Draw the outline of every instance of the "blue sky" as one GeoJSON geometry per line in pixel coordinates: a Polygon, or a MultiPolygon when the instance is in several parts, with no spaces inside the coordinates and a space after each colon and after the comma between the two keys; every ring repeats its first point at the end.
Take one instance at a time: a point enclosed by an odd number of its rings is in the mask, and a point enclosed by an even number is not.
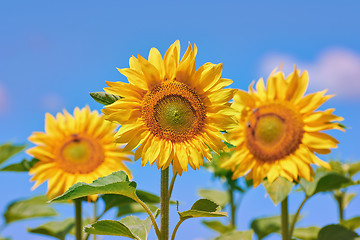
{"type": "MultiPolygon", "coordinates": [[[[71,112],[76,106],[84,107],[87,103],[92,109],[100,110],[102,106],[91,99],[88,93],[102,90],[106,81],[127,81],[116,69],[127,67],[129,57],[139,54],[146,57],[151,47],[157,47],[162,54],[178,38],[181,42],[183,52],[189,41],[198,45],[197,67],[206,62],[223,63],[223,77],[234,79],[233,88],[247,89],[250,82],[263,76],[267,77],[271,70],[284,62],[284,70],[289,72],[295,63],[302,69],[309,69],[310,79],[310,92],[329,88],[330,93],[338,94],[323,107],[336,107],[336,113],[345,118],[344,124],[349,127],[346,133],[331,132],[340,142],[339,148],[323,158],[338,157],[347,161],[359,160],[360,151],[356,144],[360,133],[358,122],[360,101],[360,32],[358,28],[360,3],[356,1],[347,1],[340,4],[336,1],[291,1],[225,1],[183,1],[179,2],[121,1],[64,1],[57,3],[46,1],[14,1],[0,1],[0,142],[24,143],[32,131],[43,131],[44,117],[45,112],[55,113],[65,108],[71,112]]],[[[196,190],[206,187],[221,188],[221,184],[211,179],[211,175],[203,170],[197,171],[190,170],[177,180],[173,196],[184,204],[180,207],[186,210],[197,199],[196,190]]],[[[280,210],[272,204],[261,185],[246,196],[239,210],[239,229],[247,229],[252,218],[277,214],[280,210]]],[[[0,173],[0,188],[3,193],[0,203],[0,212],[14,199],[45,193],[45,185],[31,193],[28,174],[0,173]]],[[[315,224],[321,226],[336,222],[337,214],[334,201],[325,194],[311,200],[304,210],[306,218],[300,223],[304,226],[315,224]]],[[[140,162],[130,164],[139,187],[158,194],[159,173],[155,167],[141,167],[140,162]]],[[[178,239],[205,239],[216,235],[200,224],[200,220],[187,220],[179,231],[178,239]]],[[[16,239],[47,239],[26,233],[25,226],[36,226],[41,220],[13,224],[1,232],[16,239]]],[[[360,196],[350,204],[346,218],[359,213],[360,196]]],[[[290,200],[290,208],[294,211],[302,199],[301,193],[294,193],[290,200]]],[[[172,209],[172,227],[177,223],[176,212],[172,209]]],[[[70,217],[72,209],[65,209],[65,215],[70,217]]],[[[275,240],[281,238],[274,236],[269,238],[275,240]]],[[[12,162],[20,161],[18,156],[12,162]]],[[[359,187],[352,190],[359,192],[359,187]]]]}

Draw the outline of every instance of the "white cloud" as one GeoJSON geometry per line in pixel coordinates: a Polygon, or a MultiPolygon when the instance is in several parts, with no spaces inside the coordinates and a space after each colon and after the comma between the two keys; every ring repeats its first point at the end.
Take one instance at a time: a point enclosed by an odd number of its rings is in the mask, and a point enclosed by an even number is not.
{"type": "Polygon", "coordinates": [[[47,93],[40,99],[41,101],[41,105],[44,109],[46,111],[59,111],[63,108],[64,104],[63,98],[58,95],[59,94],[51,93],[47,93]]]}
{"type": "Polygon", "coordinates": [[[0,83],[0,115],[2,115],[6,113],[9,108],[9,105],[10,101],[8,101],[8,95],[6,90],[4,86],[0,83]]]}
{"type": "Polygon", "coordinates": [[[339,48],[331,48],[319,54],[315,61],[309,62],[302,62],[289,55],[277,53],[266,55],[261,62],[260,68],[262,74],[268,75],[275,67],[279,67],[282,62],[283,64],[283,69],[287,75],[289,73],[293,70],[295,63],[300,70],[308,70],[310,78],[310,88],[313,90],[329,89],[329,93],[335,93],[338,97],[345,98],[360,98],[360,55],[348,50],[339,48]]]}

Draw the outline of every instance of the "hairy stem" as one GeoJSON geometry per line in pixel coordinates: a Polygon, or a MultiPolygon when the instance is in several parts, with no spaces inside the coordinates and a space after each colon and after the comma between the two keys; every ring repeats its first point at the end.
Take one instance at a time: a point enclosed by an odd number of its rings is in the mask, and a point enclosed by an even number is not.
{"type": "Polygon", "coordinates": [[[289,223],[288,206],[288,197],[286,197],[281,203],[281,224],[282,240],[290,240],[289,237],[289,223]]]}
{"type": "Polygon", "coordinates": [[[175,236],[179,227],[183,221],[184,221],[188,218],[181,218],[175,227],[172,234],[171,239],[171,240],[175,240],[175,236]]]}
{"type": "Polygon", "coordinates": [[[161,170],[161,220],[161,224],[160,228],[161,236],[161,240],[168,240],[169,236],[169,168],[164,169],[166,170],[161,170]]]}
{"type": "Polygon", "coordinates": [[[154,216],[151,211],[148,207],[143,201],[138,198],[136,200],[144,209],[148,214],[154,227],[156,234],[159,240],[161,238],[161,234],[157,224],[154,216]]]}
{"type": "Polygon", "coordinates": [[[177,177],[177,173],[176,171],[173,175],[173,176],[170,183],[169,192],[169,198],[168,196],[169,201],[170,201],[174,185],[176,177],[177,177]]]}

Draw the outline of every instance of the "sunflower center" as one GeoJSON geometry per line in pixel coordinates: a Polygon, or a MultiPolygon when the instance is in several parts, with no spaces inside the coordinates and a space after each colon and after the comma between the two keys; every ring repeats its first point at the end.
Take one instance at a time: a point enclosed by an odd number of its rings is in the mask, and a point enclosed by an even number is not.
{"type": "Polygon", "coordinates": [[[268,144],[270,145],[278,142],[282,137],[284,133],[284,127],[285,129],[284,121],[283,119],[276,115],[270,114],[259,117],[258,121],[255,128],[254,134],[255,138],[264,143],[264,144],[268,144]]]}
{"type": "Polygon", "coordinates": [[[76,134],[70,136],[60,148],[58,154],[59,164],[66,172],[73,173],[86,173],[91,172],[99,166],[104,160],[104,156],[100,145],[95,141],[91,139],[84,136],[80,136],[76,134]]]}
{"type": "Polygon", "coordinates": [[[91,150],[92,152],[91,146],[88,142],[84,141],[72,141],[65,146],[63,150],[63,155],[69,162],[78,163],[83,163],[88,161],[91,155],[91,150]]]}
{"type": "Polygon", "coordinates": [[[182,134],[187,132],[192,126],[195,120],[196,114],[193,109],[190,102],[186,99],[180,96],[174,95],[169,95],[160,100],[154,107],[155,114],[154,115],[157,122],[159,126],[163,129],[167,129],[170,131],[176,132],[178,134],[182,134]]]}
{"type": "Polygon", "coordinates": [[[206,115],[205,108],[200,98],[195,91],[189,88],[189,86],[183,83],[175,81],[167,81],[158,85],[144,97],[143,104],[142,116],[151,133],[163,139],[175,142],[182,142],[190,139],[200,132],[203,126],[206,115]]]}
{"type": "Polygon", "coordinates": [[[248,126],[246,130],[246,143],[251,153],[257,158],[264,161],[271,161],[280,159],[294,152],[298,147],[300,145],[303,134],[303,124],[299,115],[290,108],[282,104],[276,103],[272,103],[261,107],[255,110],[250,116],[248,120],[248,126]]]}

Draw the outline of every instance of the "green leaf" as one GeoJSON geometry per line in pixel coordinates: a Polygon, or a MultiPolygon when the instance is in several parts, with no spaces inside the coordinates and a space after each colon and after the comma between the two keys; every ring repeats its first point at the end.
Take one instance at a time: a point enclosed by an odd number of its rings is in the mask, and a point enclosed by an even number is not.
{"type": "Polygon", "coordinates": [[[136,183],[132,181],[130,182],[128,177],[124,171],[119,171],[107,176],[99,178],[90,184],[82,183],[77,183],[71,187],[62,195],[52,200],[53,202],[65,200],[70,200],[90,195],[99,194],[117,194],[121,195],[126,196],[136,201],[138,198],[136,194],[136,183]]]}
{"type": "Polygon", "coordinates": [[[304,240],[317,240],[318,234],[320,230],[320,227],[314,226],[310,226],[312,227],[302,228],[298,228],[294,229],[293,236],[299,239],[304,240]]]}
{"type": "Polygon", "coordinates": [[[306,194],[307,196],[311,196],[319,192],[331,191],[334,190],[348,186],[356,184],[355,182],[354,182],[350,179],[338,173],[334,172],[329,172],[317,171],[313,182],[310,182],[304,179],[301,179],[300,184],[300,185],[306,194]]]}
{"type": "Polygon", "coordinates": [[[226,233],[221,235],[214,239],[217,240],[251,240],[254,232],[252,231],[254,230],[249,230],[247,231],[235,231],[226,233]]]}
{"type": "MultiPolygon", "coordinates": [[[[82,226],[86,226],[94,223],[95,222],[93,218],[87,217],[85,218],[83,218],[82,221],[82,226]]],[[[69,234],[73,235],[74,237],[76,234],[76,227],[74,224],[74,227],[70,230],[69,234]]],[[[86,200],[87,202],[87,197],[86,200]]]]}
{"type": "Polygon", "coordinates": [[[260,240],[261,239],[272,233],[279,232],[281,228],[281,220],[280,216],[273,216],[275,217],[270,217],[260,218],[256,219],[251,222],[251,227],[254,231],[260,240]]]}
{"type": "MultiPolygon", "coordinates": [[[[117,216],[117,217],[121,217],[122,216],[136,213],[145,212],[144,208],[139,204],[137,203],[129,203],[129,204],[121,206],[118,207],[117,216]]],[[[157,210],[155,209],[158,209],[158,207],[154,205],[147,203],[148,208],[153,212],[157,210]]]]}
{"type": "Polygon", "coordinates": [[[355,230],[360,227],[360,216],[356,216],[358,217],[354,217],[350,219],[341,221],[341,225],[346,227],[347,229],[351,230],[355,230]]]}
{"type": "Polygon", "coordinates": [[[227,216],[226,212],[219,212],[221,211],[221,207],[217,204],[210,200],[206,199],[200,199],[194,203],[190,210],[179,212],[180,218],[185,218],[206,217],[222,217],[227,216]]]}
{"type": "Polygon", "coordinates": [[[230,225],[225,225],[219,221],[203,221],[201,222],[209,228],[220,233],[225,233],[230,232],[234,230],[234,226],[230,225]]]}
{"type": "Polygon", "coordinates": [[[0,169],[0,171],[4,171],[21,172],[28,172],[39,160],[34,158],[30,161],[29,161],[25,159],[23,160],[19,163],[12,164],[0,169]]]}
{"type": "Polygon", "coordinates": [[[14,155],[20,152],[26,148],[26,145],[15,145],[8,143],[6,144],[0,145],[0,164],[1,164],[10,158],[14,155]]]}
{"type": "Polygon", "coordinates": [[[91,227],[85,227],[85,232],[96,235],[106,235],[121,236],[128,237],[132,239],[139,240],[139,238],[133,234],[129,228],[125,225],[119,221],[109,220],[101,220],[91,225],[91,227]]]}
{"type": "MultiPolygon", "coordinates": [[[[122,195],[110,194],[105,194],[100,197],[104,200],[105,204],[105,212],[114,207],[117,207],[118,211],[117,216],[118,217],[132,213],[144,212],[145,211],[143,207],[138,203],[134,200],[128,197],[122,195]]],[[[160,197],[151,193],[139,190],[136,190],[136,194],[141,200],[147,204],[151,211],[154,211],[158,208],[152,204],[156,204],[160,203],[160,197]]],[[[174,204],[173,200],[169,203],[174,204]]]]}
{"type": "Polygon", "coordinates": [[[355,240],[355,238],[360,237],[356,233],[340,225],[330,225],[323,227],[320,231],[318,235],[318,240],[355,240]]]}
{"type": "Polygon", "coordinates": [[[144,220],[142,220],[139,218],[135,216],[128,216],[124,218],[119,221],[121,222],[125,225],[131,230],[133,234],[139,237],[139,239],[143,240],[147,240],[149,232],[152,226],[152,225],[151,221],[149,217],[144,220]]]}
{"type": "Polygon", "coordinates": [[[357,194],[355,193],[343,193],[343,205],[344,209],[347,207],[350,202],[357,194]]]}
{"type": "Polygon", "coordinates": [[[22,200],[11,203],[7,208],[6,213],[5,211],[4,216],[7,224],[16,221],[33,218],[42,217],[54,216],[58,214],[57,213],[47,202],[48,200],[46,196],[38,196],[30,199],[22,200]]]}
{"type": "Polygon", "coordinates": [[[61,240],[64,240],[66,235],[74,228],[75,224],[74,219],[70,218],[72,219],[67,219],[63,221],[52,221],[41,225],[41,226],[34,228],[27,228],[28,232],[41,234],[44,235],[51,236],[61,240]]]}
{"type": "Polygon", "coordinates": [[[198,194],[202,197],[206,199],[208,199],[220,205],[222,208],[230,202],[229,194],[227,192],[223,191],[208,189],[200,189],[198,192],[198,194]]]}
{"type": "Polygon", "coordinates": [[[4,238],[0,236],[0,240],[12,240],[9,238],[4,238]]]}
{"type": "MultiPolygon", "coordinates": [[[[255,219],[251,222],[251,227],[254,231],[260,240],[261,239],[272,233],[278,233],[281,229],[281,217],[279,216],[273,216],[271,217],[267,217],[255,219]]],[[[294,216],[295,215],[290,215],[291,222],[294,216]]],[[[298,220],[302,219],[299,215],[298,220]]]]}
{"type": "MultiPolygon", "coordinates": [[[[149,232],[152,226],[151,220],[149,217],[143,220],[135,216],[128,216],[118,221],[109,220],[105,220],[99,221],[91,225],[91,227],[86,227],[85,232],[98,235],[106,235],[123,236],[138,240],[147,240],[148,238],[149,232]]],[[[155,219],[159,214],[159,209],[154,213],[155,219]]]]}
{"type": "Polygon", "coordinates": [[[104,105],[108,105],[113,103],[122,98],[122,97],[115,95],[109,94],[105,92],[93,92],[89,94],[93,99],[99,103],[104,105]]]}
{"type": "Polygon", "coordinates": [[[293,183],[289,181],[282,177],[278,177],[274,182],[270,184],[267,180],[264,181],[264,185],[267,192],[275,205],[276,205],[282,201],[288,196],[292,189],[293,185],[293,183]]]}
{"type": "MultiPolygon", "coordinates": [[[[102,197],[105,203],[105,209],[106,211],[114,207],[119,207],[133,203],[137,202],[136,201],[128,197],[122,195],[112,194],[104,194],[102,197]]],[[[146,203],[155,204],[160,203],[160,197],[151,193],[146,192],[141,190],[136,190],[136,194],[142,201],[146,203]]]]}
{"type": "Polygon", "coordinates": [[[358,173],[359,171],[360,173],[360,162],[354,162],[356,163],[351,163],[348,170],[349,176],[351,177],[358,173]]]}
{"type": "Polygon", "coordinates": [[[220,178],[226,180],[227,178],[232,176],[232,172],[231,171],[220,167],[221,163],[226,159],[227,159],[231,156],[233,152],[230,152],[220,151],[220,155],[214,152],[212,152],[212,161],[210,162],[205,163],[204,166],[206,168],[214,174],[214,177],[220,178]]]}
{"type": "MultiPolygon", "coordinates": [[[[344,175],[345,173],[344,169],[348,168],[347,167],[347,164],[343,164],[339,161],[334,160],[330,160],[329,162],[331,169],[332,172],[336,172],[342,174],[340,175],[344,175]]],[[[325,171],[325,172],[329,172],[329,170],[324,168],[319,168],[321,169],[325,171]]]]}

